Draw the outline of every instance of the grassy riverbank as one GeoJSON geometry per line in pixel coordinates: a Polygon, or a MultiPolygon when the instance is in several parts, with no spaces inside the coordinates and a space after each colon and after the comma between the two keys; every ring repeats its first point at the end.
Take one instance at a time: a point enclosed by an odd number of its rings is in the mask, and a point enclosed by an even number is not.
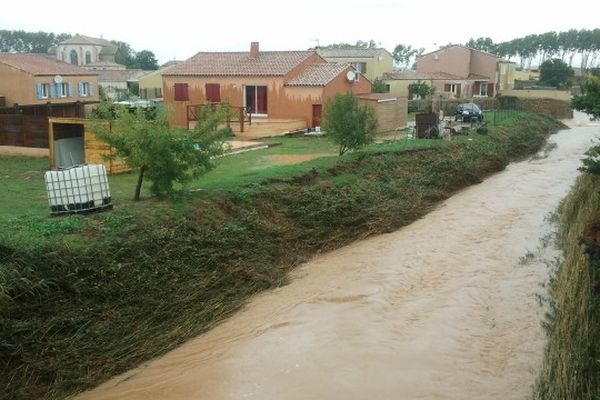
{"type": "Polygon", "coordinates": [[[397,229],[423,216],[445,197],[504,168],[509,161],[527,157],[542,148],[547,135],[561,128],[561,124],[544,117],[524,113],[490,130],[489,135],[473,135],[450,142],[407,141],[381,145],[339,158],[325,157],[294,166],[276,167],[219,185],[214,181],[206,190],[190,193],[177,202],[148,201],[96,215],[51,219],[36,213],[10,217],[0,230],[0,398],[60,398],[95,385],[146,360],[162,354],[207,329],[240,307],[251,294],[285,283],[288,270],[321,251],[337,248],[360,238],[397,229]]]}
{"type": "Polygon", "coordinates": [[[555,272],[551,280],[549,308],[546,324],[548,340],[544,363],[535,395],[535,399],[554,400],[574,399],[589,400],[600,400],[600,176],[583,175],[578,180],[571,192],[561,205],[559,212],[559,227],[558,242],[564,253],[564,259],[555,272]]]}

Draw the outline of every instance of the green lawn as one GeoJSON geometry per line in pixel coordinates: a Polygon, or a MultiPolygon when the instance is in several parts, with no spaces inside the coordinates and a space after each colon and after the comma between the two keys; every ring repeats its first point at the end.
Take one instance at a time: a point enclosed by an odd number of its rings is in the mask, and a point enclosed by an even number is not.
{"type": "MultiPolygon", "coordinates": [[[[303,174],[313,168],[333,165],[340,159],[337,155],[337,146],[325,137],[277,137],[268,139],[269,144],[280,143],[266,149],[254,150],[222,157],[215,161],[216,168],[192,182],[187,187],[192,193],[209,193],[215,190],[231,190],[238,187],[271,179],[283,179],[303,174]]],[[[0,222],[21,215],[47,216],[49,212],[43,175],[48,168],[48,158],[33,158],[13,156],[0,156],[0,185],[3,189],[0,193],[0,222]]],[[[134,172],[109,176],[111,193],[115,206],[132,206],[132,197],[137,176],[134,172]]],[[[442,144],[426,140],[402,140],[381,144],[375,144],[368,147],[367,151],[390,151],[442,144]]],[[[144,189],[142,196],[144,200],[138,207],[153,206],[156,201],[150,200],[148,191],[144,189]]]]}
{"type": "MultiPolygon", "coordinates": [[[[245,188],[273,180],[283,180],[303,175],[311,170],[332,167],[341,159],[337,154],[337,146],[325,137],[276,137],[268,139],[270,144],[279,143],[268,148],[224,156],[216,160],[216,168],[187,185],[179,201],[164,201],[151,197],[145,184],[142,193],[142,201],[136,203],[132,201],[137,174],[133,172],[108,177],[115,212],[111,213],[102,213],[94,218],[88,218],[83,215],[71,215],[54,218],[50,216],[43,174],[48,168],[48,158],[33,158],[13,156],[0,157],[0,211],[0,238],[10,242],[35,247],[54,237],[62,237],[68,240],[79,240],[74,233],[79,232],[89,224],[103,224],[108,228],[122,223],[121,216],[162,212],[166,209],[183,211],[188,206],[191,199],[218,196],[221,191],[232,191],[243,195],[245,188]]],[[[418,140],[398,140],[368,146],[363,152],[376,152],[397,151],[406,149],[448,145],[446,141],[418,140]]],[[[343,155],[342,159],[357,156],[351,153],[343,155]]]]}

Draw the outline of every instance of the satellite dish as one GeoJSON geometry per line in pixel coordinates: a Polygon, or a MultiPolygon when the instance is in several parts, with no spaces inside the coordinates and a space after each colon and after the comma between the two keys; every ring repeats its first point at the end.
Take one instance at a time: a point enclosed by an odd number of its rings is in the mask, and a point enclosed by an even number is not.
{"type": "Polygon", "coordinates": [[[354,82],[356,75],[354,71],[352,70],[351,70],[347,72],[346,77],[349,82],[354,82]]]}
{"type": "Polygon", "coordinates": [[[54,76],[54,79],[53,79],[55,83],[59,84],[63,82],[63,77],[59,75],[54,76]]]}

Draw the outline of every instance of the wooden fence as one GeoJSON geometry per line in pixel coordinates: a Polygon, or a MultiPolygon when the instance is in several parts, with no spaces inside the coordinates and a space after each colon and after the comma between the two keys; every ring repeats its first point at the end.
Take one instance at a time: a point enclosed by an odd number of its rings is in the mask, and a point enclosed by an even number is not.
{"type": "Polygon", "coordinates": [[[23,115],[22,114],[4,115],[0,115],[0,145],[21,146],[43,148],[48,148],[49,144],[48,137],[48,118],[45,116],[23,115]]]}

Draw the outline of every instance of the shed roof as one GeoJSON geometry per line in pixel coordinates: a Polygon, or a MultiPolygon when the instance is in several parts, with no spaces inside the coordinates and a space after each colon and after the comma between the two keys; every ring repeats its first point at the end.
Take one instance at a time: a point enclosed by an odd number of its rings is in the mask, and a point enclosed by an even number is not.
{"type": "Polygon", "coordinates": [[[260,51],[256,58],[250,57],[250,52],[201,52],[182,63],[174,66],[163,76],[191,75],[202,76],[282,76],[289,72],[303,62],[316,53],[312,51],[260,51]]]}
{"type": "Polygon", "coordinates": [[[381,102],[393,101],[397,100],[398,96],[388,93],[367,93],[365,94],[358,94],[357,97],[358,98],[362,100],[374,101],[381,102]]]}
{"type": "Polygon", "coordinates": [[[51,57],[40,54],[22,53],[0,53],[0,63],[5,64],[36,76],[61,75],[69,76],[70,75],[80,75],[84,76],[97,75],[97,73],[90,71],[74,65],[63,62],[51,57]]]}
{"type": "Polygon", "coordinates": [[[317,63],[309,66],[297,76],[285,84],[288,86],[326,86],[331,81],[345,71],[350,68],[348,65],[332,63],[317,63]]]}

